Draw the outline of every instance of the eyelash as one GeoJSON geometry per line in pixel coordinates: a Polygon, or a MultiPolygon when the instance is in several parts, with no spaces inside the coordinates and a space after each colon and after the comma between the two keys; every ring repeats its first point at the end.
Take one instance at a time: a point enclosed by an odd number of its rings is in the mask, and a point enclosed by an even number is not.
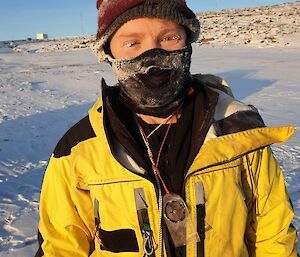
{"type": "Polygon", "coordinates": [[[170,41],[174,40],[178,41],[182,39],[183,38],[179,35],[175,35],[177,36],[168,36],[164,37],[162,41],[170,41]]]}
{"type": "Polygon", "coordinates": [[[130,41],[125,43],[124,42],[124,47],[129,48],[137,44],[137,42],[135,41],[130,41]]]}

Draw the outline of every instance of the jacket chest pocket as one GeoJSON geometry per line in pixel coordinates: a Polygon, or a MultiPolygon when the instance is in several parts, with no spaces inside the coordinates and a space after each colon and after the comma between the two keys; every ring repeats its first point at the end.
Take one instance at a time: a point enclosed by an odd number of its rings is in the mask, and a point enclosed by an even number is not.
{"type": "MultiPolygon", "coordinates": [[[[102,256],[141,256],[144,246],[144,236],[141,230],[139,215],[136,197],[136,189],[141,187],[140,181],[130,181],[126,182],[120,182],[100,184],[89,184],[89,188],[92,200],[94,199],[94,211],[96,232],[95,249],[102,256]]],[[[149,227],[151,227],[150,220],[148,216],[149,227]]],[[[147,201],[149,204],[147,208],[152,205],[147,201]]]]}
{"type": "Polygon", "coordinates": [[[244,191],[242,185],[242,167],[238,161],[227,165],[219,166],[215,169],[208,170],[207,173],[197,174],[190,180],[189,187],[189,192],[193,192],[194,185],[199,182],[203,183],[206,213],[205,220],[206,246],[210,249],[213,254],[208,256],[239,256],[239,249],[245,249],[244,236],[246,226],[248,211],[245,201],[244,191]],[[219,247],[215,247],[216,243],[219,247]]]}

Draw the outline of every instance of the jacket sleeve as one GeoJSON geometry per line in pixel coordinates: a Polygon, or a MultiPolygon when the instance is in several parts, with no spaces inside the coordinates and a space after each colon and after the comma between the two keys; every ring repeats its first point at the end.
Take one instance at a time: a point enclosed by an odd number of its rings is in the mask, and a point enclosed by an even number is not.
{"type": "Polygon", "coordinates": [[[272,153],[270,146],[263,149],[247,155],[244,159],[246,170],[246,174],[244,180],[244,189],[246,194],[247,204],[249,211],[249,215],[247,225],[246,236],[250,257],[297,257],[297,235],[296,230],[291,223],[294,215],[290,199],[286,189],[282,171],[272,153]]]}
{"type": "Polygon", "coordinates": [[[57,158],[52,157],[46,171],[42,188],[40,203],[40,213],[39,236],[41,247],[37,256],[53,257],[68,256],[78,257],[89,256],[90,248],[90,243],[92,240],[92,232],[84,222],[85,215],[90,215],[92,211],[91,201],[88,193],[81,190],[76,190],[76,183],[70,171],[69,162],[67,157],[57,158]],[[80,202],[85,204],[80,205],[80,202]],[[81,207],[84,206],[85,210],[81,207]]]}

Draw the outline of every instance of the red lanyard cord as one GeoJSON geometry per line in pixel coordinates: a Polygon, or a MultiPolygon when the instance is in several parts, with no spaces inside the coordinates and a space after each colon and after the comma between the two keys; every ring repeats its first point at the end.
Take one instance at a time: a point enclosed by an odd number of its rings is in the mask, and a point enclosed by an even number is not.
{"type": "Polygon", "coordinates": [[[162,150],[165,143],[170,130],[172,124],[170,123],[165,134],[164,138],[160,147],[156,162],[156,166],[155,164],[154,168],[152,164],[152,168],[156,173],[160,179],[163,186],[165,190],[167,195],[171,194],[170,193],[164,182],[162,178],[159,170],[158,167],[161,156],[162,150]]]}
{"type": "Polygon", "coordinates": [[[150,148],[150,144],[149,143],[146,135],[140,124],[139,124],[137,120],[136,119],[137,124],[147,149],[148,156],[152,164],[152,168],[154,173],[158,176],[163,186],[166,193],[166,195],[170,195],[170,192],[164,182],[162,178],[159,170],[158,167],[161,156],[162,151],[166,141],[168,135],[171,127],[172,123],[169,124],[167,130],[165,134],[161,145],[159,150],[156,162],[155,164],[154,158],[152,152],[150,148]]]}

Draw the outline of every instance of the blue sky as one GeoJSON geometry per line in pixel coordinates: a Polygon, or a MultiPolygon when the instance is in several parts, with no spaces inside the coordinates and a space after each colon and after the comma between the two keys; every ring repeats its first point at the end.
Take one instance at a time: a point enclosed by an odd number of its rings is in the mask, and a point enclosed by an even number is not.
{"type": "MultiPolygon", "coordinates": [[[[51,0],[47,1],[43,0],[0,0],[0,41],[9,40],[25,39],[29,37],[34,38],[36,33],[48,33],[50,38],[57,37],[94,34],[96,30],[96,0],[51,0]]],[[[288,1],[274,0],[191,0],[187,0],[188,5],[196,12],[208,10],[218,10],[230,8],[250,7],[282,3],[288,1]]]]}

